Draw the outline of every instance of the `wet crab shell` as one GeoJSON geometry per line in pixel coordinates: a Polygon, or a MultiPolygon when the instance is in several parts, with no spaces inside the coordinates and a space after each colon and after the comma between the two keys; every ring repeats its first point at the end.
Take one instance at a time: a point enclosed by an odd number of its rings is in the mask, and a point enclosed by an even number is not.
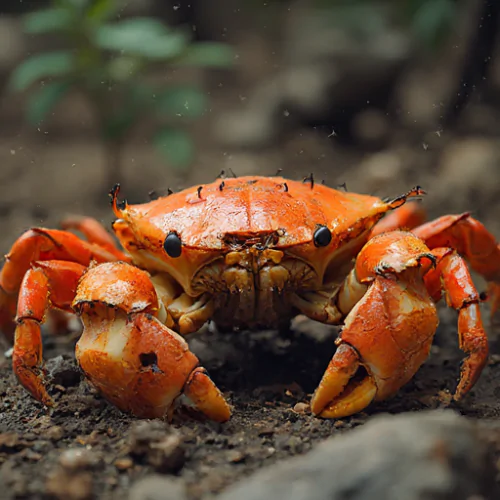
{"type": "Polygon", "coordinates": [[[284,251],[312,265],[318,276],[323,276],[330,262],[344,252],[350,256],[364,243],[366,234],[389,208],[388,204],[376,197],[339,191],[319,184],[286,180],[280,177],[241,177],[221,180],[198,188],[194,187],[145,204],[118,206],[115,193],[114,208],[119,219],[114,224],[115,232],[138,264],[149,270],[166,272],[175,278],[182,287],[189,292],[192,278],[201,267],[234,249],[252,245],[258,245],[284,251]],[[173,233],[178,236],[183,245],[179,257],[171,257],[165,252],[164,243],[167,236],[173,233]],[[331,241],[324,247],[316,245],[314,236],[317,230],[324,226],[331,232],[331,241]]]}

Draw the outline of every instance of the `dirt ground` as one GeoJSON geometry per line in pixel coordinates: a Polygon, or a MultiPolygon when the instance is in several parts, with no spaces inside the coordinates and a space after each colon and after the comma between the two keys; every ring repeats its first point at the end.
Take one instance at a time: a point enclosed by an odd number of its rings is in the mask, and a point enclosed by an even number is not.
{"type": "MultiPolygon", "coordinates": [[[[142,422],[122,414],[103,400],[81,377],[72,354],[78,335],[45,336],[45,355],[57,406],[49,411],[31,399],[12,376],[10,359],[0,353],[0,483],[3,487],[1,498],[122,499],[134,482],[154,472],[177,476],[187,485],[190,499],[208,498],[253,471],[293,455],[304,453],[324,438],[363,424],[375,414],[412,411],[443,406],[447,391],[454,391],[462,355],[456,346],[456,313],[441,308],[441,322],[430,359],[393,400],[374,405],[365,413],[337,421],[320,420],[310,415],[306,404],[333,353],[336,329],[297,318],[288,334],[272,332],[221,334],[207,330],[189,337],[190,345],[234,407],[233,419],[222,425],[204,421],[185,410],[177,414],[172,425],[160,421],[142,422]]],[[[346,182],[349,190],[387,196],[397,195],[419,183],[430,193],[425,202],[431,216],[472,210],[500,239],[500,134],[491,125],[498,110],[491,105],[474,107],[461,132],[452,135],[430,130],[426,136],[394,130],[392,140],[381,153],[364,153],[352,148],[332,146],[331,138],[307,129],[290,134],[284,143],[257,153],[225,151],[210,143],[207,120],[196,127],[199,149],[198,166],[189,173],[175,176],[165,168],[141,138],[131,143],[124,154],[131,201],[146,200],[148,190],[209,182],[223,169],[232,168],[236,174],[272,174],[281,167],[285,176],[300,179],[312,171],[332,187],[346,182]],[[466,125],[479,122],[480,127],[466,125]]],[[[91,133],[66,133],[56,124],[50,129],[32,132],[16,121],[5,128],[0,143],[0,250],[6,252],[16,237],[33,224],[54,227],[66,213],[86,213],[107,223],[113,219],[108,206],[95,201],[102,190],[103,171],[101,150],[91,133]]],[[[450,405],[462,414],[491,426],[490,435],[500,457],[500,363],[496,328],[489,328],[493,357],[475,388],[462,403],[450,405]]],[[[79,114],[78,102],[67,103],[72,116],[79,114]]],[[[63,123],[67,117],[58,116],[56,122],[63,123]]]]}

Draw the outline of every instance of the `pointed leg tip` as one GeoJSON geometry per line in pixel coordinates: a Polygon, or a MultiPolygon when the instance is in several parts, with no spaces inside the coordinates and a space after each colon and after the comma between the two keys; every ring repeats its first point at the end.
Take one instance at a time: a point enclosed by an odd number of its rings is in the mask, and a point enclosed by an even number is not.
{"type": "Polygon", "coordinates": [[[21,385],[39,402],[43,405],[49,407],[53,407],[55,403],[52,397],[48,393],[46,389],[44,381],[40,380],[37,375],[33,375],[37,380],[32,380],[33,377],[25,378],[22,374],[16,373],[17,377],[21,385]]]}

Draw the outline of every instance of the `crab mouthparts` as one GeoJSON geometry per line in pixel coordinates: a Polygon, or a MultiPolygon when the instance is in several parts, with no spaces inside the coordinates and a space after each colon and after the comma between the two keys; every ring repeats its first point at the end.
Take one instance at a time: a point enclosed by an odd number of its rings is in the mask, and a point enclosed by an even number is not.
{"type": "Polygon", "coordinates": [[[221,259],[206,266],[197,273],[193,282],[193,288],[211,294],[216,307],[214,320],[218,326],[249,328],[274,327],[286,323],[293,315],[293,307],[289,295],[315,281],[316,275],[310,266],[300,260],[286,256],[282,251],[271,249],[260,250],[253,247],[241,251],[233,251],[228,253],[221,259]]]}

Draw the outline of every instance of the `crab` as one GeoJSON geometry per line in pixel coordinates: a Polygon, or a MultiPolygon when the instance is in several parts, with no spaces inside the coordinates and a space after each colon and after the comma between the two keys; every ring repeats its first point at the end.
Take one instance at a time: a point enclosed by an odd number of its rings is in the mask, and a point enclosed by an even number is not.
{"type": "Polygon", "coordinates": [[[13,369],[19,381],[35,399],[48,406],[53,405],[42,354],[41,324],[58,310],[78,314],[84,327],[76,347],[76,358],[87,379],[115,406],[140,418],[170,417],[181,395],[211,420],[228,421],[233,410],[183,338],[212,320],[221,330],[286,327],[296,314],[330,325],[341,325],[334,354],[310,402],[311,413],[322,418],[341,418],[360,412],[373,402],[390,398],[413,377],[428,356],[438,323],[437,302],[442,298],[458,312],[458,342],[465,355],[454,399],[461,400],[476,383],[488,358],[488,343],[480,312],[481,297],[474,286],[466,262],[489,281],[493,312],[499,307],[500,249],[494,237],[471,214],[447,215],[426,223],[423,208],[413,200],[425,194],[419,186],[391,200],[316,185],[312,176],[302,182],[276,177],[230,177],[138,205],[118,201],[119,185],[111,191],[112,207],[117,218],[112,229],[125,251],[116,248],[113,237],[94,218],[74,217],[64,220],[62,230],[36,228],[26,231],[13,245],[0,274],[0,327],[6,335],[13,334],[13,369]]]}

